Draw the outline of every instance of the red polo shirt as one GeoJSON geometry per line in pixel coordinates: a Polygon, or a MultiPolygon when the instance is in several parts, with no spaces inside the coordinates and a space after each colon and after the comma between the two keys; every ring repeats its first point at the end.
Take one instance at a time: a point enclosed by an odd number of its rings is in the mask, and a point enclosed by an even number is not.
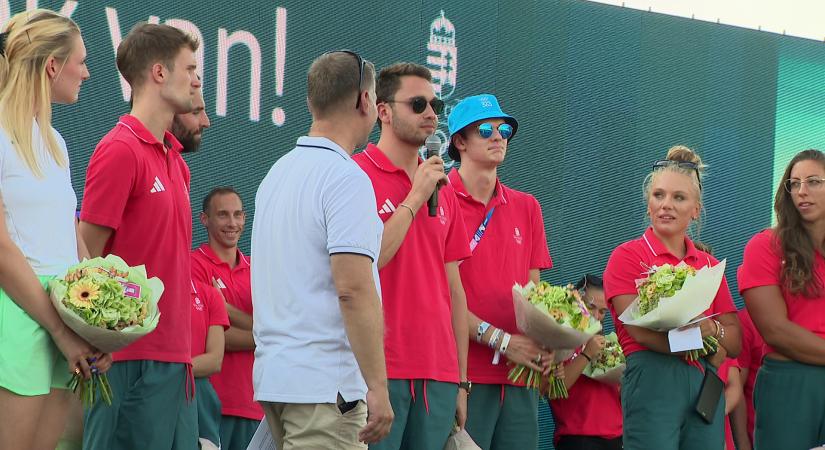
{"type": "MultiPolygon", "coordinates": [[[[253,400],[252,370],[254,362],[254,349],[243,351],[225,351],[221,372],[211,376],[210,380],[221,402],[223,415],[234,416],[261,421],[264,415],[260,405],[253,400]]],[[[212,286],[212,278],[220,285],[221,292],[228,303],[246,313],[252,315],[253,310],[250,280],[250,261],[239,249],[237,253],[237,264],[233,269],[218,257],[209,245],[205,243],[191,253],[193,279],[212,286]]]]}
{"type": "Polygon", "coordinates": [[[229,321],[224,302],[219,293],[212,287],[199,282],[192,282],[191,287],[192,309],[192,358],[205,353],[208,331],[211,326],[222,326],[224,330],[229,328],[229,321]]]}
{"type": "MultiPolygon", "coordinates": [[[[397,253],[379,272],[385,321],[385,349],[388,379],[429,379],[446,382],[459,382],[459,376],[457,352],[452,323],[450,292],[444,263],[462,260],[470,256],[468,240],[456,197],[450,189],[440,189],[439,194],[439,207],[436,217],[429,217],[427,207],[420,208],[397,253]]],[[[374,187],[379,216],[385,223],[411,190],[412,183],[405,171],[396,167],[377,146],[370,144],[365,151],[352,157],[369,176],[374,187]]]]}
{"type": "MultiPolygon", "coordinates": [[[[549,255],[541,208],[537,200],[532,195],[511,189],[496,181],[496,193],[486,206],[468,194],[457,169],[453,169],[449,174],[450,185],[444,188],[454,190],[460,206],[468,238],[474,235],[490,210],[495,208],[481,239],[470,257],[459,266],[469,310],[485,321],[512,334],[518,334],[513,306],[512,289],[514,282],[523,285],[529,282],[529,270],[534,269],[546,269],[552,267],[552,261],[549,255]]],[[[507,379],[509,368],[506,363],[492,364],[493,352],[488,346],[480,344],[471,336],[468,357],[468,378],[475,383],[498,384],[514,384],[507,379]]]]}
{"type": "Polygon", "coordinates": [[[755,385],[755,381],[758,371],[761,366],[764,349],[764,341],[754,325],[747,309],[743,308],[737,312],[740,321],[740,325],[742,332],[742,342],[741,351],[737,359],[740,367],[748,368],[748,376],[743,385],[744,398],[747,406],[748,424],[748,432],[752,441],[755,421],[755,412],[753,404],[753,394],[755,385]]]}
{"type": "MultiPolygon", "coordinates": [[[[789,320],[810,331],[821,338],[825,339],[825,293],[821,294],[815,298],[808,298],[801,294],[789,293],[781,281],[782,250],[772,230],[768,229],[756,234],[745,247],[742,265],[738,268],[738,278],[740,293],[744,294],[748,289],[763,286],[779,286],[787,308],[787,316],[789,320]]],[[[817,250],[813,268],[814,276],[821,282],[825,283],[825,259],[817,250]]],[[[776,350],[765,344],[765,354],[776,350]]]]}
{"type": "Polygon", "coordinates": [[[622,412],[620,398],[620,387],[616,385],[606,384],[581,375],[568,391],[568,398],[551,400],[549,403],[552,410],[555,423],[554,442],[558,442],[561,437],[566,435],[575,436],[592,436],[607,439],[614,439],[621,436],[623,432],[622,412]]]}
{"type": "Polygon", "coordinates": [[[149,360],[185,363],[191,363],[191,303],[190,294],[191,286],[189,250],[191,246],[192,220],[189,198],[189,184],[188,169],[180,154],[181,145],[170,132],[166,132],[164,138],[168,150],[132,115],[123,115],[117,124],[98,144],[89,163],[80,219],[89,223],[111,228],[113,231],[103,250],[103,255],[116,254],[131,266],[145,265],[149,277],[158,276],[164,284],[164,291],[159,302],[161,318],[156,330],[113,355],[115,360],[149,360]]]}
{"type": "MultiPolygon", "coordinates": [[[[691,240],[685,236],[686,256],[681,260],[670,253],[664,245],[655,235],[652,228],[648,228],[641,237],[622,244],[612,252],[604,273],[604,289],[619,341],[626,356],[647,348],[636,342],[626,330],[623,324],[618,318],[613,302],[613,298],[620,295],[638,295],[635,280],[646,278],[645,267],[667,264],[676,265],[683,261],[687,264],[697,269],[710,265],[714,266],[719,263],[714,257],[696,248],[691,240]]],[[[703,314],[727,313],[737,312],[724,277],[710,308],[703,314]]]]}

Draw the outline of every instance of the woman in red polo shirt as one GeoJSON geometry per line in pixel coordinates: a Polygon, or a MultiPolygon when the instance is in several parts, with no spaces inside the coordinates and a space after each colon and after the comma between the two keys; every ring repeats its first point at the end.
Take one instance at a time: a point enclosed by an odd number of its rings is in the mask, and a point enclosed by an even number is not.
{"type": "Polygon", "coordinates": [[[754,403],[756,414],[754,437],[755,449],[807,449],[825,443],[825,324],[825,260],[822,253],[825,248],[825,155],[817,150],[807,150],[797,154],[787,166],[775,196],[776,227],[759,232],[747,244],[738,274],[739,287],[754,323],[766,343],[765,355],[756,380],[754,403]]]}
{"type": "MultiPolygon", "coordinates": [[[[712,256],[696,248],[687,233],[692,223],[699,219],[702,208],[702,177],[704,167],[699,157],[687,147],[677,145],[668,151],[666,159],[656,162],[644,183],[644,195],[651,225],[641,237],[622,244],[613,251],[604,274],[605,294],[627,362],[622,382],[621,395],[623,414],[623,442],[625,450],[649,449],[654,450],[721,450],[724,445],[724,405],[719,406],[711,423],[706,423],[694,409],[705,371],[717,371],[705,358],[693,364],[686,363],[683,353],[671,353],[667,333],[622,324],[617,318],[637,297],[635,280],[645,277],[645,272],[654,265],[685,263],[696,268],[715,265],[719,262],[712,256]]],[[[734,306],[724,277],[715,299],[705,314],[719,314],[712,319],[699,322],[702,336],[715,336],[731,357],[739,354],[739,329],[734,306]]]]}
{"type": "MultiPolygon", "coordinates": [[[[590,361],[595,358],[603,351],[605,344],[605,336],[598,335],[591,338],[584,347],[565,363],[564,376],[569,395],[567,399],[557,399],[549,401],[555,424],[554,442],[556,450],[622,450],[622,416],[618,385],[602,383],[581,374],[590,361]]],[[[597,320],[602,321],[608,311],[601,278],[587,273],[576,285],[576,289],[584,293],[582,297],[591,313],[597,320]]]]}

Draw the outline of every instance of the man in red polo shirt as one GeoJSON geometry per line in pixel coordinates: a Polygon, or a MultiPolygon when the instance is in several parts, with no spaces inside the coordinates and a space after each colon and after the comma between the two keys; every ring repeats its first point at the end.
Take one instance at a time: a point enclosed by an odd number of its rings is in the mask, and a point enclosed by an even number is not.
{"type": "Polygon", "coordinates": [[[538,283],[540,270],[550,268],[552,263],[548,250],[541,208],[537,200],[531,195],[507,187],[498,180],[497,169],[504,161],[508,146],[518,127],[516,119],[502,111],[495,96],[484,94],[465,98],[454,107],[448,119],[451,140],[448,150],[450,157],[462,165],[449,173],[450,186],[444,190],[453,190],[458,198],[473,256],[460,265],[461,278],[466,292],[469,311],[469,332],[476,340],[470,344],[468,359],[468,376],[473,382],[473,392],[469,399],[467,429],[472,438],[484,449],[536,449],[538,428],[537,420],[538,392],[508,380],[509,361],[549,374],[552,356],[517,330],[511,290],[515,282],[523,286],[530,281],[538,283]]]}
{"type": "Polygon", "coordinates": [[[192,252],[192,275],[195,280],[215,286],[223,293],[230,318],[230,327],[225,333],[225,352],[221,371],[211,376],[211,381],[221,401],[221,414],[220,435],[222,448],[246,448],[264,415],[260,405],[254,401],[252,378],[255,345],[252,334],[252,302],[249,259],[237,247],[245,225],[245,213],[240,195],[233,187],[218,187],[211,190],[204,199],[200,219],[208,234],[208,241],[192,252]]]}
{"type": "Polygon", "coordinates": [[[159,303],[161,319],[155,331],[113,355],[116,362],[108,373],[114,396],[112,407],[99,402],[85,413],[84,449],[145,448],[157,449],[192,448],[197,446],[197,411],[188,403],[192,396],[190,279],[191,213],[189,202],[189,171],[180,155],[181,145],[168,130],[175,114],[190,112],[193,107],[193,96],[200,83],[195,74],[197,41],[178,29],[164,25],[139,24],[124,38],[117,51],[117,68],[133,89],[132,112],[121,117],[115,127],[100,141],[89,163],[81,214],[80,231],[92,257],[115,253],[132,266],[145,264],[149,278],[156,275],[164,282],[164,292],[159,303]]]}
{"type": "Polygon", "coordinates": [[[434,95],[429,69],[412,63],[399,63],[383,69],[378,77],[376,91],[381,134],[378,145],[369,144],[366,150],[353,158],[370,177],[375,191],[378,212],[384,226],[378,263],[385,319],[385,348],[390,398],[395,417],[390,434],[371,449],[389,449],[442,450],[455,421],[463,428],[466,417],[466,401],[470,386],[466,377],[467,327],[466,301],[457,263],[469,256],[468,241],[457,200],[451,191],[439,191],[436,215],[430,218],[425,204],[439,182],[446,181],[441,157],[434,157],[422,162],[417,151],[434,131],[444,103],[434,95]]]}

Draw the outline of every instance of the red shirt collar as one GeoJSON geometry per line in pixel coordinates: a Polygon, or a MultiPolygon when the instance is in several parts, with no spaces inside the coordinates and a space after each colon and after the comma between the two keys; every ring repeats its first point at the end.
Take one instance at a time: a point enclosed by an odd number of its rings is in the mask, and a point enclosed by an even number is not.
{"type": "MultiPolygon", "coordinates": [[[[383,171],[391,173],[394,172],[403,172],[403,170],[394,165],[379,147],[373,143],[369,143],[363,152],[367,158],[369,160],[378,168],[383,171]]],[[[419,166],[423,161],[419,156],[418,161],[419,166]]]]}
{"type": "MultiPolygon", "coordinates": [[[[642,238],[645,242],[650,252],[655,256],[670,255],[677,259],[658,238],[653,231],[652,227],[648,227],[642,238]]],[[[693,259],[691,260],[695,260],[699,258],[698,251],[692,241],[686,235],[685,238],[686,253],[683,260],[693,259]]]]}
{"type": "Polygon", "coordinates": [[[157,141],[155,137],[145,126],[139,119],[129,114],[124,114],[119,120],[118,125],[123,126],[134,134],[137,138],[145,143],[162,149],[165,147],[170,150],[175,151],[179,153],[182,149],[182,145],[169,130],[164,132],[164,140],[166,145],[157,141]]]}
{"type": "MultiPolygon", "coordinates": [[[[461,198],[469,199],[481,203],[480,201],[472,197],[467,191],[457,169],[453,168],[448,175],[448,179],[456,194],[461,198]]],[[[496,181],[495,194],[488,206],[502,204],[506,204],[507,202],[504,186],[497,177],[496,181]]]]}
{"type": "MultiPolygon", "coordinates": [[[[229,265],[225,261],[221,260],[208,243],[203,243],[198,249],[199,252],[208,257],[213,264],[217,265],[224,264],[229,265]]],[[[233,270],[237,270],[243,268],[248,268],[250,264],[248,258],[239,250],[241,249],[236,249],[237,253],[237,257],[238,263],[233,270]]]]}

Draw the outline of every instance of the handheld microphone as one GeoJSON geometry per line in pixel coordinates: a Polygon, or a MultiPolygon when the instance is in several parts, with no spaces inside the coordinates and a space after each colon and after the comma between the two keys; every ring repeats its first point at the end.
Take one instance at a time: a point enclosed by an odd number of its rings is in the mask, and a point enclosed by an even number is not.
{"type": "MultiPolygon", "coordinates": [[[[441,139],[435,134],[428,136],[425,142],[427,160],[431,157],[440,155],[440,151],[442,144],[441,139]]],[[[433,217],[437,216],[438,202],[438,195],[439,185],[437,184],[430,198],[427,203],[428,207],[428,216],[433,217]]]]}

